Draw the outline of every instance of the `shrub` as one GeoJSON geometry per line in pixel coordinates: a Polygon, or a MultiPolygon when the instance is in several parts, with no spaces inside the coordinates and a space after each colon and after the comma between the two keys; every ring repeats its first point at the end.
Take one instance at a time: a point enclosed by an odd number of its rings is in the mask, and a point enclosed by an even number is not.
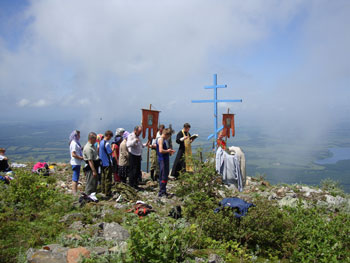
{"type": "Polygon", "coordinates": [[[288,209],[294,222],[294,226],[292,235],[296,237],[296,241],[297,245],[291,256],[292,261],[305,262],[350,262],[350,215],[345,213],[339,213],[328,217],[320,208],[305,209],[301,207],[288,209]]]}
{"type": "Polygon", "coordinates": [[[234,240],[245,246],[259,255],[266,256],[274,255],[281,257],[289,257],[294,247],[293,244],[294,237],[290,235],[286,235],[286,232],[293,227],[293,222],[277,207],[269,204],[262,200],[255,200],[256,207],[249,208],[249,213],[245,216],[239,219],[235,218],[233,210],[230,208],[226,208],[215,214],[212,209],[205,211],[195,219],[207,236],[217,241],[228,242],[234,240]]]}
{"type": "Polygon", "coordinates": [[[2,185],[3,188],[0,193],[0,234],[1,238],[0,243],[0,262],[15,262],[16,256],[20,250],[44,244],[46,242],[54,240],[64,225],[58,221],[63,215],[72,209],[71,202],[71,198],[61,193],[55,189],[55,185],[48,184],[48,180],[53,180],[36,175],[29,172],[17,172],[15,180],[11,181],[11,184],[7,186],[2,185]]]}
{"type": "Polygon", "coordinates": [[[218,191],[224,189],[221,178],[221,176],[217,174],[214,164],[210,162],[204,163],[194,160],[195,168],[193,173],[185,173],[181,174],[180,179],[178,185],[176,189],[176,195],[184,197],[185,196],[191,196],[191,194],[199,192],[203,193],[207,198],[218,198],[218,191]]]}
{"type": "Polygon", "coordinates": [[[188,249],[195,240],[194,235],[196,231],[195,225],[186,225],[183,220],[176,220],[169,218],[164,218],[161,222],[155,214],[150,214],[150,215],[138,221],[137,224],[130,228],[130,238],[128,242],[128,252],[126,258],[126,262],[155,262],[182,262],[187,256],[188,249]]]}

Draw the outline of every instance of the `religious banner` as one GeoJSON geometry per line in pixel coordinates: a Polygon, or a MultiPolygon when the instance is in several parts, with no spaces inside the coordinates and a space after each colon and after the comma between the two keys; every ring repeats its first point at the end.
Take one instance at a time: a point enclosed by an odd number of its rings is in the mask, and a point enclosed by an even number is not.
{"type": "Polygon", "coordinates": [[[224,127],[222,131],[223,136],[230,138],[230,129],[232,129],[232,135],[234,138],[235,134],[234,116],[234,114],[230,114],[226,113],[228,114],[223,114],[223,123],[222,123],[224,127]]]}
{"type": "Polygon", "coordinates": [[[147,128],[148,130],[148,140],[155,139],[158,129],[158,127],[159,111],[152,110],[142,109],[142,128],[143,126],[142,135],[144,139],[146,136],[147,128]]]}

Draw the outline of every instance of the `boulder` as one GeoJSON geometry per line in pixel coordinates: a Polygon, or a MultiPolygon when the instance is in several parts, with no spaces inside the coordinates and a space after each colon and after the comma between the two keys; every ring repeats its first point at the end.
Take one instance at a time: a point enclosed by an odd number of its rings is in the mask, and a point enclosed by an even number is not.
{"type": "Polygon", "coordinates": [[[281,197],[285,196],[285,195],[287,191],[288,190],[284,187],[281,188],[276,191],[276,194],[281,197]]]}
{"type": "Polygon", "coordinates": [[[289,196],[285,196],[285,197],[278,201],[278,202],[281,207],[286,206],[292,207],[296,207],[298,203],[298,199],[296,198],[291,197],[289,196]]]}
{"type": "Polygon", "coordinates": [[[210,254],[208,259],[208,263],[224,263],[224,261],[221,257],[216,254],[210,254]]]}
{"type": "Polygon", "coordinates": [[[111,223],[104,223],[103,232],[103,237],[108,241],[112,240],[115,241],[125,241],[129,238],[129,234],[127,230],[117,223],[113,223],[115,222],[111,223]]]}
{"type": "Polygon", "coordinates": [[[67,252],[63,252],[63,250],[61,253],[55,252],[53,252],[49,250],[39,250],[37,251],[28,251],[27,254],[27,259],[29,263],[67,263],[67,255],[66,257],[67,252]]]}
{"type": "Polygon", "coordinates": [[[80,258],[83,257],[89,258],[90,256],[90,251],[83,247],[79,247],[77,248],[72,248],[67,251],[67,263],[78,263],[80,258]]]}
{"type": "Polygon", "coordinates": [[[292,192],[288,192],[284,195],[294,198],[298,197],[297,196],[297,194],[295,192],[291,191],[292,192]]]}
{"type": "Polygon", "coordinates": [[[318,194],[322,193],[322,190],[320,189],[313,189],[309,187],[305,186],[302,186],[300,190],[302,192],[304,192],[304,196],[306,197],[310,197],[312,193],[314,193],[318,194]]]}
{"type": "Polygon", "coordinates": [[[269,201],[277,199],[277,194],[276,193],[272,193],[269,197],[268,195],[268,200],[271,200],[269,201]]]}
{"type": "Polygon", "coordinates": [[[60,244],[48,244],[50,245],[43,246],[42,249],[47,250],[49,250],[54,253],[61,253],[66,254],[66,252],[67,252],[69,248],[61,246],[60,244]]]}
{"type": "Polygon", "coordinates": [[[325,195],[326,201],[329,205],[338,207],[344,205],[346,201],[346,199],[340,196],[336,196],[336,197],[329,195],[325,195]]]}

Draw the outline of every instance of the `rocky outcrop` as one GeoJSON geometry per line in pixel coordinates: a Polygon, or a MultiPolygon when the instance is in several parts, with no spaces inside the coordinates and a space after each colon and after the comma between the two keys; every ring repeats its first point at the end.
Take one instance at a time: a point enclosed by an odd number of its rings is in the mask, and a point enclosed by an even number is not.
{"type": "Polygon", "coordinates": [[[125,241],[129,238],[129,234],[127,230],[117,223],[104,223],[103,230],[103,236],[106,241],[112,241],[110,240],[117,241],[125,241]]]}

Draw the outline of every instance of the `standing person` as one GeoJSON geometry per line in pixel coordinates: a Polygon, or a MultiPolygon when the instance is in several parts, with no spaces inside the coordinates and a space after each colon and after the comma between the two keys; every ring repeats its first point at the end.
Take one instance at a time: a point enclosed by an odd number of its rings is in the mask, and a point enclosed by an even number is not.
{"type": "Polygon", "coordinates": [[[109,130],[108,129],[105,133],[104,138],[100,143],[99,156],[102,162],[102,166],[101,187],[101,192],[107,197],[111,196],[112,180],[112,171],[113,165],[112,156],[112,150],[109,141],[113,136],[113,132],[109,130]]]}
{"type": "Polygon", "coordinates": [[[226,141],[224,141],[224,136],[222,130],[219,134],[219,136],[217,140],[217,147],[220,147],[224,150],[226,150],[226,141]]]}
{"type": "Polygon", "coordinates": [[[86,177],[86,184],[85,193],[88,195],[97,191],[98,176],[97,171],[97,167],[99,164],[99,159],[96,147],[95,146],[97,136],[95,132],[90,132],[88,136],[88,141],[86,145],[84,146],[83,151],[83,156],[85,163],[86,161],[86,167],[85,165],[84,170],[86,177]]]}
{"type": "MultiPolygon", "coordinates": [[[[95,146],[97,150],[97,154],[99,155],[100,142],[103,140],[104,136],[103,134],[97,134],[97,136],[95,146]]],[[[101,159],[100,162],[96,167],[98,175],[98,185],[101,185],[101,178],[102,168],[101,159]]]]}
{"type": "Polygon", "coordinates": [[[171,135],[171,130],[169,129],[164,129],[161,136],[156,142],[156,147],[157,155],[159,166],[160,174],[159,179],[159,183],[160,187],[158,197],[167,196],[168,198],[168,194],[166,190],[166,186],[168,181],[169,171],[169,156],[173,154],[175,151],[170,148],[168,148],[166,140],[168,140],[171,135]]]}
{"type": "Polygon", "coordinates": [[[191,172],[193,171],[192,158],[192,152],[191,143],[195,140],[190,138],[191,136],[189,132],[189,131],[191,127],[189,123],[185,123],[182,130],[177,134],[176,141],[179,145],[179,147],[177,155],[173,165],[171,176],[177,178],[179,177],[179,173],[182,171],[191,172]]]}
{"type": "Polygon", "coordinates": [[[139,186],[138,188],[138,183],[139,177],[141,173],[141,159],[142,151],[143,147],[145,147],[142,143],[140,137],[139,137],[142,131],[142,126],[137,126],[134,128],[134,132],[129,135],[126,144],[128,149],[129,155],[129,185],[134,188],[138,190],[140,190],[139,186]]]}
{"type": "Polygon", "coordinates": [[[97,134],[97,137],[95,145],[96,148],[98,153],[99,153],[100,142],[103,140],[104,136],[103,134],[97,134]]]}
{"type": "Polygon", "coordinates": [[[152,141],[152,145],[149,147],[152,149],[151,152],[151,167],[150,172],[152,181],[157,181],[159,177],[159,166],[157,156],[157,150],[156,141],[160,138],[165,127],[162,123],[159,127],[156,137],[157,138],[152,141]]]}
{"type": "Polygon", "coordinates": [[[112,144],[112,148],[111,146],[112,152],[113,169],[113,173],[114,183],[120,182],[121,181],[120,176],[118,173],[119,159],[119,155],[120,145],[123,139],[121,136],[115,136],[114,142],[112,144]]]}
{"type": "Polygon", "coordinates": [[[119,148],[119,160],[118,173],[120,177],[121,181],[121,182],[126,183],[129,171],[129,153],[127,147],[127,139],[129,135],[129,132],[125,131],[123,134],[123,140],[120,145],[119,148]]]}
{"type": "Polygon", "coordinates": [[[79,139],[80,141],[80,131],[76,130],[74,130],[71,134],[69,138],[70,152],[71,157],[70,164],[71,164],[73,173],[72,178],[72,191],[74,195],[77,193],[77,188],[79,180],[81,168],[81,162],[83,158],[82,148],[79,139]]]}

